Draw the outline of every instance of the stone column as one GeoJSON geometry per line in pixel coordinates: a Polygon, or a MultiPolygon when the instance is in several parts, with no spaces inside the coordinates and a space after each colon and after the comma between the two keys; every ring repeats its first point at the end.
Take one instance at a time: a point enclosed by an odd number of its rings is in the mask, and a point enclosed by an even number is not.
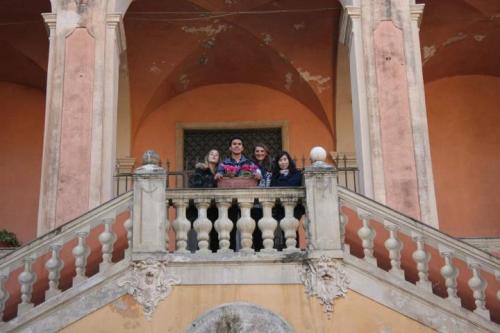
{"type": "Polygon", "coordinates": [[[332,166],[325,163],[326,155],[326,151],[320,147],[314,147],[311,152],[311,159],[314,163],[309,167],[307,167],[304,173],[305,178],[306,196],[306,208],[307,224],[306,228],[308,235],[308,252],[310,257],[314,258],[318,258],[324,255],[331,258],[343,258],[343,253],[341,240],[337,186],[337,176],[336,171],[332,166]]]}
{"type": "Polygon", "coordinates": [[[418,32],[418,22],[423,10],[423,5],[417,5],[414,0],[379,0],[369,1],[345,0],[340,39],[349,46],[349,52],[353,101],[353,114],[355,131],[357,156],[361,170],[362,188],[364,194],[397,210],[438,228],[437,212],[431,162],[418,32]]]}
{"type": "Polygon", "coordinates": [[[155,253],[162,254],[167,253],[166,246],[166,225],[167,221],[166,214],[167,209],[165,192],[166,184],[166,170],[159,166],[159,155],[153,151],[146,151],[143,157],[143,165],[135,170],[134,175],[134,197],[133,220],[132,251],[132,260],[142,260],[155,253]]]}
{"type": "Polygon", "coordinates": [[[125,47],[123,34],[122,13],[108,12],[115,9],[112,5],[113,1],[60,1],[52,1],[52,13],[42,14],[48,26],[50,35],[49,58],[47,81],[46,112],[37,233],[41,235],[112,198],[113,192],[113,174],[115,166],[116,127],[119,57],[125,47]]]}

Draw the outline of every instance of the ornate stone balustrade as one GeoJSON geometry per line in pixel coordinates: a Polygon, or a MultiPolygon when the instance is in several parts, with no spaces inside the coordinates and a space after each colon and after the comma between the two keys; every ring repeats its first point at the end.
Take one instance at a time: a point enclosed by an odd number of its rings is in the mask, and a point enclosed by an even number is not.
{"type": "Polygon", "coordinates": [[[65,265],[74,264],[74,269],[68,276],[74,276],[72,282],[73,288],[86,280],[87,260],[90,253],[90,248],[87,238],[91,232],[97,232],[102,261],[99,270],[104,270],[111,265],[111,257],[116,236],[112,228],[118,216],[123,214],[123,219],[127,217],[132,206],[133,193],[127,193],[48,233],[3,258],[0,262],[0,319],[3,319],[4,313],[12,292],[8,290],[7,283],[15,279],[18,283],[18,287],[13,290],[20,294],[21,302],[17,306],[17,315],[21,316],[34,307],[34,301],[32,297],[34,287],[37,280],[47,278],[49,286],[45,293],[45,301],[61,293],[59,285],[62,270],[65,265]],[[63,254],[66,258],[71,257],[64,262],[63,254]],[[33,270],[36,265],[37,271],[33,270]],[[60,252],[64,248],[64,253],[60,252]]]}
{"type": "MultiPolygon", "coordinates": [[[[417,221],[374,201],[340,187],[338,191],[340,204],[343,210],[341,217],[341,228],[344,238],[348,220],[346,211],[350,210],[356,213],[361,222],[361,226],[357,231],[363,254],[363,259],[367,264],[377,266],[377,260],[374,255],[374,243],[380,238],[376,233],[375,229],[377,224],[388,232],[388,237],[382,240],[390,261],[389,272],[401,280],[406,278],[401,266],[401,257],[405,239],[407,246],[411,244],[414,249],[411,254],[412,261],[406,261],[407,271],[416,270],[418,277],[415,285],[424,292],[433,294],[433,282],[429,279],[431,252],[438,253],[442,260],[436,260],[433,266],[440,265],[439,272],[445,284],[447,296],[446,300],[460,308],[462,300],[457,296],[471,294],[475,305],[474,313],[478,314],[486,319],[490,320],[490,312],[486,307],[486,295],[485,291],[488,285],[485,275],[489,275],[494,283],[500,279],[500,262],[497,258],[462,241],[447,235],[429,226],[417,221]],[[468,271],[460,271],[459,266],[466,266],[468,271]]],[[[497,310],[500,293],[496,282],[496,299],[490,299],[491,303],[496,303],[497,310]]],[[[347,252],[350,245],[346,245],[347,252]]]]}
{"type": "MultiPolygon", "coordinates": [[[[499,260],[478,249],[362,196],[337,186],[335,170],[324,162],[323,151],[317,150],[312,156],[315,163],[304,172],[305,187],[293,188],[209,189],[187,189],[165,190],[165,170],[154,163],[157,158],[151,153],[144,166],[135,171],[134,191],[113,200],[64,225],[0,260],[0,319],[0,332],[39,327],[35,331],[64,326],[45,319],[48,313],[56,313],[58,307],[67,302],[76,308],[81,307],[76,300],[86,292],[96,296],[100,284],[107,287],[103,303],[128,292],[143,306],[145,316],[151,316],[157,303],[168,295],[175,284],[304,283],[306,294],[319,298],[328,314],[332,312],[335,298],[346,294],[352,276],[354,289],[362,290],[383,302],[386,294],[371,288],[367,292],[360,281],[360,271],[374,281],[391,281],[389,287],[396,295],[401,289],[431,307],[437,304],[441,314],[449,313],[462,325],[469,322],[487,331],[495,331],[497,326],[489,320],[489,312],[486,306],[487,280],[500,280],[499,260]],[[447,289],[447,299],[433,295],[431,252],[439,253],[438,271],[447,289]],[[473,313],[460,307],[463,295],[469,293],[476,307],[473,313]],[[416,286],[404,278],[412,269],[417,277],[416,286]],[[349,222],[347,210],[358,216],[360,223],[349,222]],[[297,234],[306,233],[306,246],[300,246],[297,234]],[[357,247],[362,259],[350,254],[349,246],[357,247]],[[388,263],[387,272],[377,266],[381,259],[388,263]],[[459,271],[460,262],[468,267],[468,272],[459,271]],[[404,254],[405,249],[412,248],[410,256],[404,254]],[[38,318],[44,325],[36,326],[38,318]],[[381,258],[381,247],[386,256],[381,258]]],[[[426,319],[426,323],[435,328],[454,327],[454,322],[435,323],[426,319]]],[[[488,308],[499,308],[489,297],[488,308]]],[[[71,315],[69,321],[78,319],[78,313],[71,315]]],[[[89,310],[98,303],[90,302],[89,310]]],[[[495,302],[500,298],[497,291],[495,302]]]]}

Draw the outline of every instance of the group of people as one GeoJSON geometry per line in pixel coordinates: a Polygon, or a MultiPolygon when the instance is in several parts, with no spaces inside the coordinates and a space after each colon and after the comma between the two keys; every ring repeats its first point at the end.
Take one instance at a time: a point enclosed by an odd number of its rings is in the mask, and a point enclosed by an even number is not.
{"type": "Polygon", "coordinates": [[[194,174],[190,179],[190,187],[201,188],[210,188],[217,187],[218,182],[225,177],[227,177],[228,170],[232,172],[234,176],[239,176],[240,173],[244,172],[255,178],[258,187],[283,187],[300,186],[302,183],[302,175],[301,171],[297,169],[295,164],[288,152],[282,151],[277,154],[274,160],[271,158],[269,149],[264,143],[258,143],[254,145],[254,149],[251,160],[243,154],[244,148],[242,137],[235,136],[230,139],[229,146],[230,157],[226,158],[221,163],[219,150],[211,149],[206,156],[204,163],[197,163],[194,174]]]}

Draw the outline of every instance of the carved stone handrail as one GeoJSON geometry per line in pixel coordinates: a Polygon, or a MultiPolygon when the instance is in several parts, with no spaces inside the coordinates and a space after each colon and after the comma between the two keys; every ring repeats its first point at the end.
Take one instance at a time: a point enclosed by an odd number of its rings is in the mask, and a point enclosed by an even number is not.
{"type": "Polygon", "coordinates": [[[437,249],[449,248],[455,252],[455,257],[460,258],[466,261],[474,260],[478,262],[484,270],[488,271],[494,275],[500,271],[500,260],[494,256],[461,240],[457,239],[442,232],[430,226],[405,215],[386,206],[361,195],[348,190],[342,187],[338,187],[339,200],[341,204],[355,210],[361,210],[369,213],[371,220],[379,220],[379,222],[388,221],[398,225],[401,232],[410,236],[414,233],[418,233],[425,238],[425,243],[432,246],[437,249]]]}
{"type": "Polygon", "coordinates": [[[0,261],[0,273],[9,272],[13,268],[21,265],[24,258],[29,257],[35,258],[48,252],[52,244],[64,244],[76,237],[79,231],[88,231],[101,224],[103,219],[108,218],[114,218],[120,213],[129,208],[132,202],[133,193],[129,192],[105,203],[77,218],[55,229],[36,239],[4,257],[0,261]]]}

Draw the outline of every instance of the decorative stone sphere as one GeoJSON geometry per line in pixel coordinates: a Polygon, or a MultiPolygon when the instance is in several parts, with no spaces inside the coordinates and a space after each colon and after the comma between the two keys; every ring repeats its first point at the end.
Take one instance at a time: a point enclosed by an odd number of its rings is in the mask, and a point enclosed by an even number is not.
{"type": "Polygon", "coordinates": [[[156,151],[152,150],[147,150],[143,155],[143,165],[157,165],[157,167],[160,163],[160,157],[158,153],[156,151]]]}
{"type": "Polygon", "coordinates": [[[323,162],[326,160],[327,154],[326,150],[323,148],[319,146],[315,146],[317,147],[313,147],[310,152],[310,157],[313,163],[319,161],[323,162]]]}

